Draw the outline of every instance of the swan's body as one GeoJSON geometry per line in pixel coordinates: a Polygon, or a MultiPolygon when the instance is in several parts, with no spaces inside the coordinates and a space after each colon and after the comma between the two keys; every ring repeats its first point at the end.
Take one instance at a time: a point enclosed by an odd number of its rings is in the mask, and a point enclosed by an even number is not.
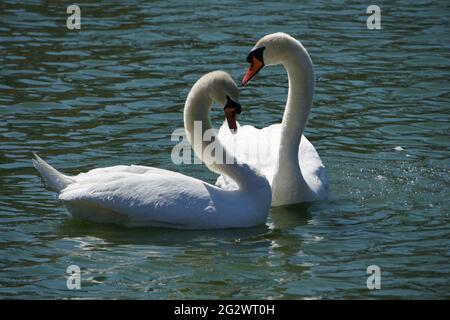
{"type": "MultiPolygon", "coordinates": [[[[281,135],[281,124],[276,124],[260,129],[247,125],[239,126],[236,135],[228,134],[225,123],[220,129],[218,136],[221,142],[231,150],[237,150],[236,154],[238,159],[243,161],[253,167],[257,167],[260,172],[265,175],[272,186],[277,168],[278,157],[281,135]],[[252,148],[257,145],[259,149],[252,148]]],[[[272,192],[272,206],[277,206],[295,203],[322,200],[327,198],[328,183],[324,165],[323,165],[319,155],[309,140],[304,136],[302,136],[297,157],[301,173],[306,186],[301,188],[301,184],[289,176],[285,180],[283,193],[273,194],[277,190],[281,190],[275,188],[272,192]]],[[[233,180],[226,176],[221,175],[216,181],[216,185],[227,190],[233,190],[237,189],[237,185],[233,180]]]]}
{"type": "MultiPolygon", "coordinates": [[[[157,226],[184,229],[208,229],[256,226],[265,222],[270,205],[270,187],[266,179],[246,164],[217,164],[207,155],[202,154],[207,142],[192,144],[195,153],[213,171],[233,177],[238,183],[238,189],[231,191],[224,190],[200,180],[179,173],[156,168],[140,166],[117,166],[96,169],[71,177],[61,174],[37,156],[33,161],[35,166],[50,186],[59,193],[59,199],[62,200],[73,216],[97,222],[114,223],[130,227],[147,226],[157,226]]],[[[213,100],[220,102],[225,101],[225,96],[238,97],[237,88],[230,76],[223,72],[213,72],[202,77],[192,88],[187,99],[184,113],[185,127],[188,137],[192,141],[194,121],[202,121],[203,132],[211,128],[209,117],[209,110],[213,100]]],[[[224,150],[224,157],[229,156],[224,150]]]]}
{"type": "MultiPolygon", "coordinates": [[[[224,126],[221,127],[218,136],[222,143],[235,154],[236,158],[258,168],[267,178],[272,188],[272,206],[277,206],[303,202],[308,202],[327,199],[328,193],[328,182],[323,163],[314,147],[303,134],[311,109],[315,83],[313,64],[305,48],[295,39],[285,33],[277,33],[263,37],[256,45],[248,57],[251,61],[252,52],[259,52],[259,60],[255,61],[260,68],[252,71],[253,63],[242,83],[246,83],[265,65],[282,64],[288,72],[289,86],[288,96],[282,123],[259,129],[247,125],[239,128],[237,134],[233,135],[226,131],[224,126]]],[[[236,183],[227,177],[221,175],[215,184],[230,191],[237,187],[236,183]]]]}

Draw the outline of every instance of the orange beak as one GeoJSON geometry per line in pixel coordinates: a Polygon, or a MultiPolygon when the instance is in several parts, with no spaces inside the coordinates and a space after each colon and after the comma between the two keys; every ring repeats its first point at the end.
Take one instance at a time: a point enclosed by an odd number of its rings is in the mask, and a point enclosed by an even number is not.
{"type": "Polygon", "coordinates": [[[226,119],[230,130],[234,135],[237,131],[236,114],[236,110],[233,108],[224,108],[226,119]]]}
{"type": "Polygon", "coordinates": [[[247,71],[243,78],[242,83],[244,86],[261,70],[264,65],[264,63],[254,56],[253,55],[250,66],[247,71]]]}

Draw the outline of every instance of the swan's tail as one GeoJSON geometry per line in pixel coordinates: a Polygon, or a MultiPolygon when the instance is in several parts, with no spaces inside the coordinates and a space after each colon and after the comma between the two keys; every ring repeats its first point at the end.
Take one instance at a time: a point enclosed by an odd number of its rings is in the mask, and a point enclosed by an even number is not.
{"type": "Polygon", "coordinates": [[[35,158],[32,160],[35,167],[50,187],[56,191],[59,192],[65,188],[70,184],[74,182],[72,178],[61,173],[41,159],[35,152],[33,154],[35,158]]]}

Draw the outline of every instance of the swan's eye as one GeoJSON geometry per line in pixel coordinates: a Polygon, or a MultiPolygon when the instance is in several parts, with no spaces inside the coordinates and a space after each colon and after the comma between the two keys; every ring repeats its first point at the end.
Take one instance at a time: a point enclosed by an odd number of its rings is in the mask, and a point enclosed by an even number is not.
{"type": "Polygon", "coordinates": [[[263,54],[265,47],[262,47],[255,49],[250,52],[245,60],[249,63],[253,63],[254,57],[263,63],[264,63],[263,54]]]}
{"type": "Polygon", "coordinates": [[[227,95],[226,97],[226,101],[227,101],[224,107],[224,109],[233,109],[233,112],[236,114],[240,114],[241,112],[241,105],[233,100],[227,95]]]}

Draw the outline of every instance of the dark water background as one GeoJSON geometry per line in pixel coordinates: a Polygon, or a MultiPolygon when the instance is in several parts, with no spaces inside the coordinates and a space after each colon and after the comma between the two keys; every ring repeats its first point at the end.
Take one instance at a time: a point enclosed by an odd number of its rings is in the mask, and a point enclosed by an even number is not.
{"type": "MultiPolygon", "coordinates": [[[[382,11],[382,30],[367,30],[366,23],[368,2],[312,1],[298,2],[168,1],[144,3],[140,1],[77,1],[82,10],[81,31],[70,31],[65,26],[69,1],[0,1],[0,298],[287,298],[450,298],[449,147],[450,1],[377,1],[382,11]],[[262,35],[278,31],[287,32],[301,40],[312,56],[317,74],[317,87],[312,115],[305,134],[315,145],[327,168],[330,181],[330,201],[273,209],[266,226],[244,230],[204,231],[180,231],[151,228],[132,230],[71,220],[53,193],[44,187],[30,161],[33,150],[67,175],[115,164],[138,164],[171,169],[213,182],[216,177],[202,165],[176,166],[170,162],[170,151],[176,142],[169,141],[171,132],[182,125],[182,107],[190,86],[204,73],[221,68],[240,81],[247,65],[244,57],[262,35]],[[74,263],[82,269],[82,291],[67,290],[65,268],[74,263]],[[382,290],[370,291],[366,288],[366,267],[374,263],[382,269],[382,290]]],[[[239,121],[263,127],[280,121],[287,92],[287,77],[281,66],[266,68],[242,93],[243,112],[239,121]]],[[[223,120],[218,108],[212,117],[216,126],[223,120]]]]}

